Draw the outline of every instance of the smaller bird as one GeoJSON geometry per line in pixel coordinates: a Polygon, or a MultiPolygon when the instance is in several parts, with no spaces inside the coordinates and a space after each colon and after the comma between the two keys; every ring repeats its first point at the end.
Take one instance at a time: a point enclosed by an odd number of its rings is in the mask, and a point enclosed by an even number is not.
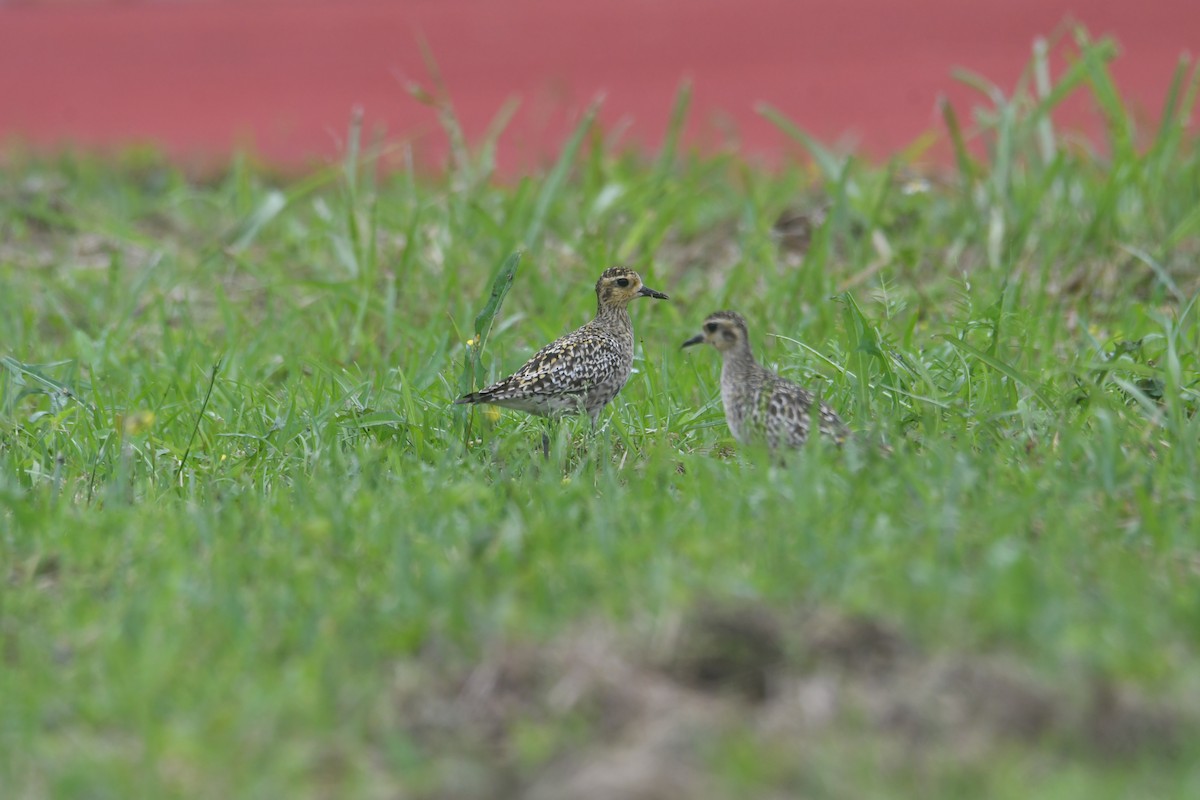
{"type": "Polygon", "coordinates": [[[645,286],[637,272],[624,267],[612,267],[603,272],[596,283],[597,311],[593,320],[540,349],[516,372],[488,387],[456,399],[457,404],[490,404],[520,410],[537,416],[557,417],[565,414],[587,412],[595,426],[600,413],[624,386],[631,374],[635,340],[627,304],[638,297],[669,299],[666,294],[645,286]]]}
{"type": "Polygon", "coordinates": [[[736,440],[742,443],[765,442],[772,451],[782,447],[800,447],[805,443],[813,426],[814,413],[818,430],[840,445],[849,434],[849,429],[832,408],[817,399],[813,393],[761,366],[755,359],[750,347],[747,323],[740,314],[730,311],[717,311],[706,318],[702,332],[684,342],[683,347],[706,343],[712,344],[722,355],[721,394],[727,423],[736,440]]]}

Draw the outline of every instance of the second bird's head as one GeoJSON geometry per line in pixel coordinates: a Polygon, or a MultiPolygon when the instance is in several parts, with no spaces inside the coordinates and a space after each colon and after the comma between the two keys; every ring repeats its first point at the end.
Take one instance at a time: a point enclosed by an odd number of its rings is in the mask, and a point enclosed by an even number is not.
{"type": "Polygon", "coordinates": [[[701,333],[689,339],[682,344],[684,348],[699,344],[706,343],[713,345],[718,351],[725,352],[744,345],[748,342],[748,332],[745,319],[738,313],[730,311],[718,311],[709,315],[703,324],[701,333]]]}
{"type": "Polygon", "coordinates": [[[658,299],[669,299],[666,294],[645,286],[637,272],[624,267],[612,267],[602,273],[596,285],[596,291],[599,302],[603,305],[615,305],[622,306],[641,295],[658,299]]]}

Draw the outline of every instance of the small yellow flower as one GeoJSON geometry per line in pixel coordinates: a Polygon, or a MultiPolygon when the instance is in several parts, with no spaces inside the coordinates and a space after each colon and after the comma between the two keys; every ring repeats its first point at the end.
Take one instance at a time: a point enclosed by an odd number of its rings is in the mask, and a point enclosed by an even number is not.
{"type": "Polygon", "coordinates": [[[328,538],[332,531],[333,527],[330,521],[324,518],[310,518],[301,523],[301,528],[306,534],[315,539],[319,540],[328,538]]]}
{"type": "Polygon", "coordinates": [[[123,418],[123,428],[126,435],[137,436],[146,432],[153,426],[155,419],[155,414],[150,411],[139,411],[123,418]]]}
{"type": "Polygon", "coordinates": [[[487,419],[494,423],[500,419],[501,415],[500,409],[494,406],[487,406],[483,409],[483,413],[487,419]]]}
{"type": "Polygon", "coordinates": [[[466,342],[466,347],[470,348],[476,345],[476,340],[473,338],[469,338],[466,342]]]}

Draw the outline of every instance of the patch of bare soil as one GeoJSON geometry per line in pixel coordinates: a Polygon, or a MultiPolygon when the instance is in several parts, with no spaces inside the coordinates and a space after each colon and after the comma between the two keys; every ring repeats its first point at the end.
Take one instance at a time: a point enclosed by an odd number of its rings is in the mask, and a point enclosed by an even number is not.
{"type": "Polygon", "coordinates": [[[715,780],[713,759],[728,741],[750,742],[772,768],[769,789],[791,797],[805,785],[805,772],[827,758],[866,758],[900,774],[934,776],[942,768],[982,768],[999,755],[1023,748],[1044,762],[1081,756],[1102,759],[1173,755],[1197,723],[1197,709],[1152,703],[1128,687],[1085,676],[1062,676],[1052,683],[1008,657],[968,654],[925,654],[897,629],[879,620],[821,611],[790,619],[753,603],[703,603],[660,638],[631,645],[604,629],[589,629],[544,646],[503,646],[463,673],[414,675],[398,683],[396,696],[411,736],[441,765],[435,797],[624,800],[732,797],[739,793],[715,780]]]}
{"type": "Polygon", "coordinates": [[[670,230],[656,251],[655,258],[660,265],[660,271],[674,279],[689,273],[707,274],[710,283],[717,285],[723,283],[727,275],[738,263],[742,256],[742,233],[738,219],[732,218],[718,220],[696,232],[685,233],[676,228],[670,230]]]}

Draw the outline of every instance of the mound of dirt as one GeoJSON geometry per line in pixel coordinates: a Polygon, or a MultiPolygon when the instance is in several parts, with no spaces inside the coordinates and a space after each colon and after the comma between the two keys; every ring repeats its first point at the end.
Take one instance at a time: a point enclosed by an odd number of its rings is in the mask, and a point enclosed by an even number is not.
{"type": "Polygon", "coordinates": [[[1170,756],[1197,722],[1197,709],[1153,704],[1129,688],[1085,676],[1062,676],[1052,684],[1010,657],[956,653],[926,654],[897,629],[880,620],[822,611],[789,618],[752,603],[702,603],[658,641],[630,643],[602,628],[591,628],[545,645],[505,645],[456,677],[430,666],[431,677],[410,676],[396,692],[409,732],[445,769],[436,796],[595,800],[730,797],[738,793],[714,780],[714,763],[730,741],[749,743],[773,768],[778,790],[790,797],[822,760],[844,751],[874,753],[882,764],[910,774],[982,764],[1013,748],[1029,748],[1042,758],[1170,756]],[[530,740],[543,743],[531,753],[530,740]]]}

